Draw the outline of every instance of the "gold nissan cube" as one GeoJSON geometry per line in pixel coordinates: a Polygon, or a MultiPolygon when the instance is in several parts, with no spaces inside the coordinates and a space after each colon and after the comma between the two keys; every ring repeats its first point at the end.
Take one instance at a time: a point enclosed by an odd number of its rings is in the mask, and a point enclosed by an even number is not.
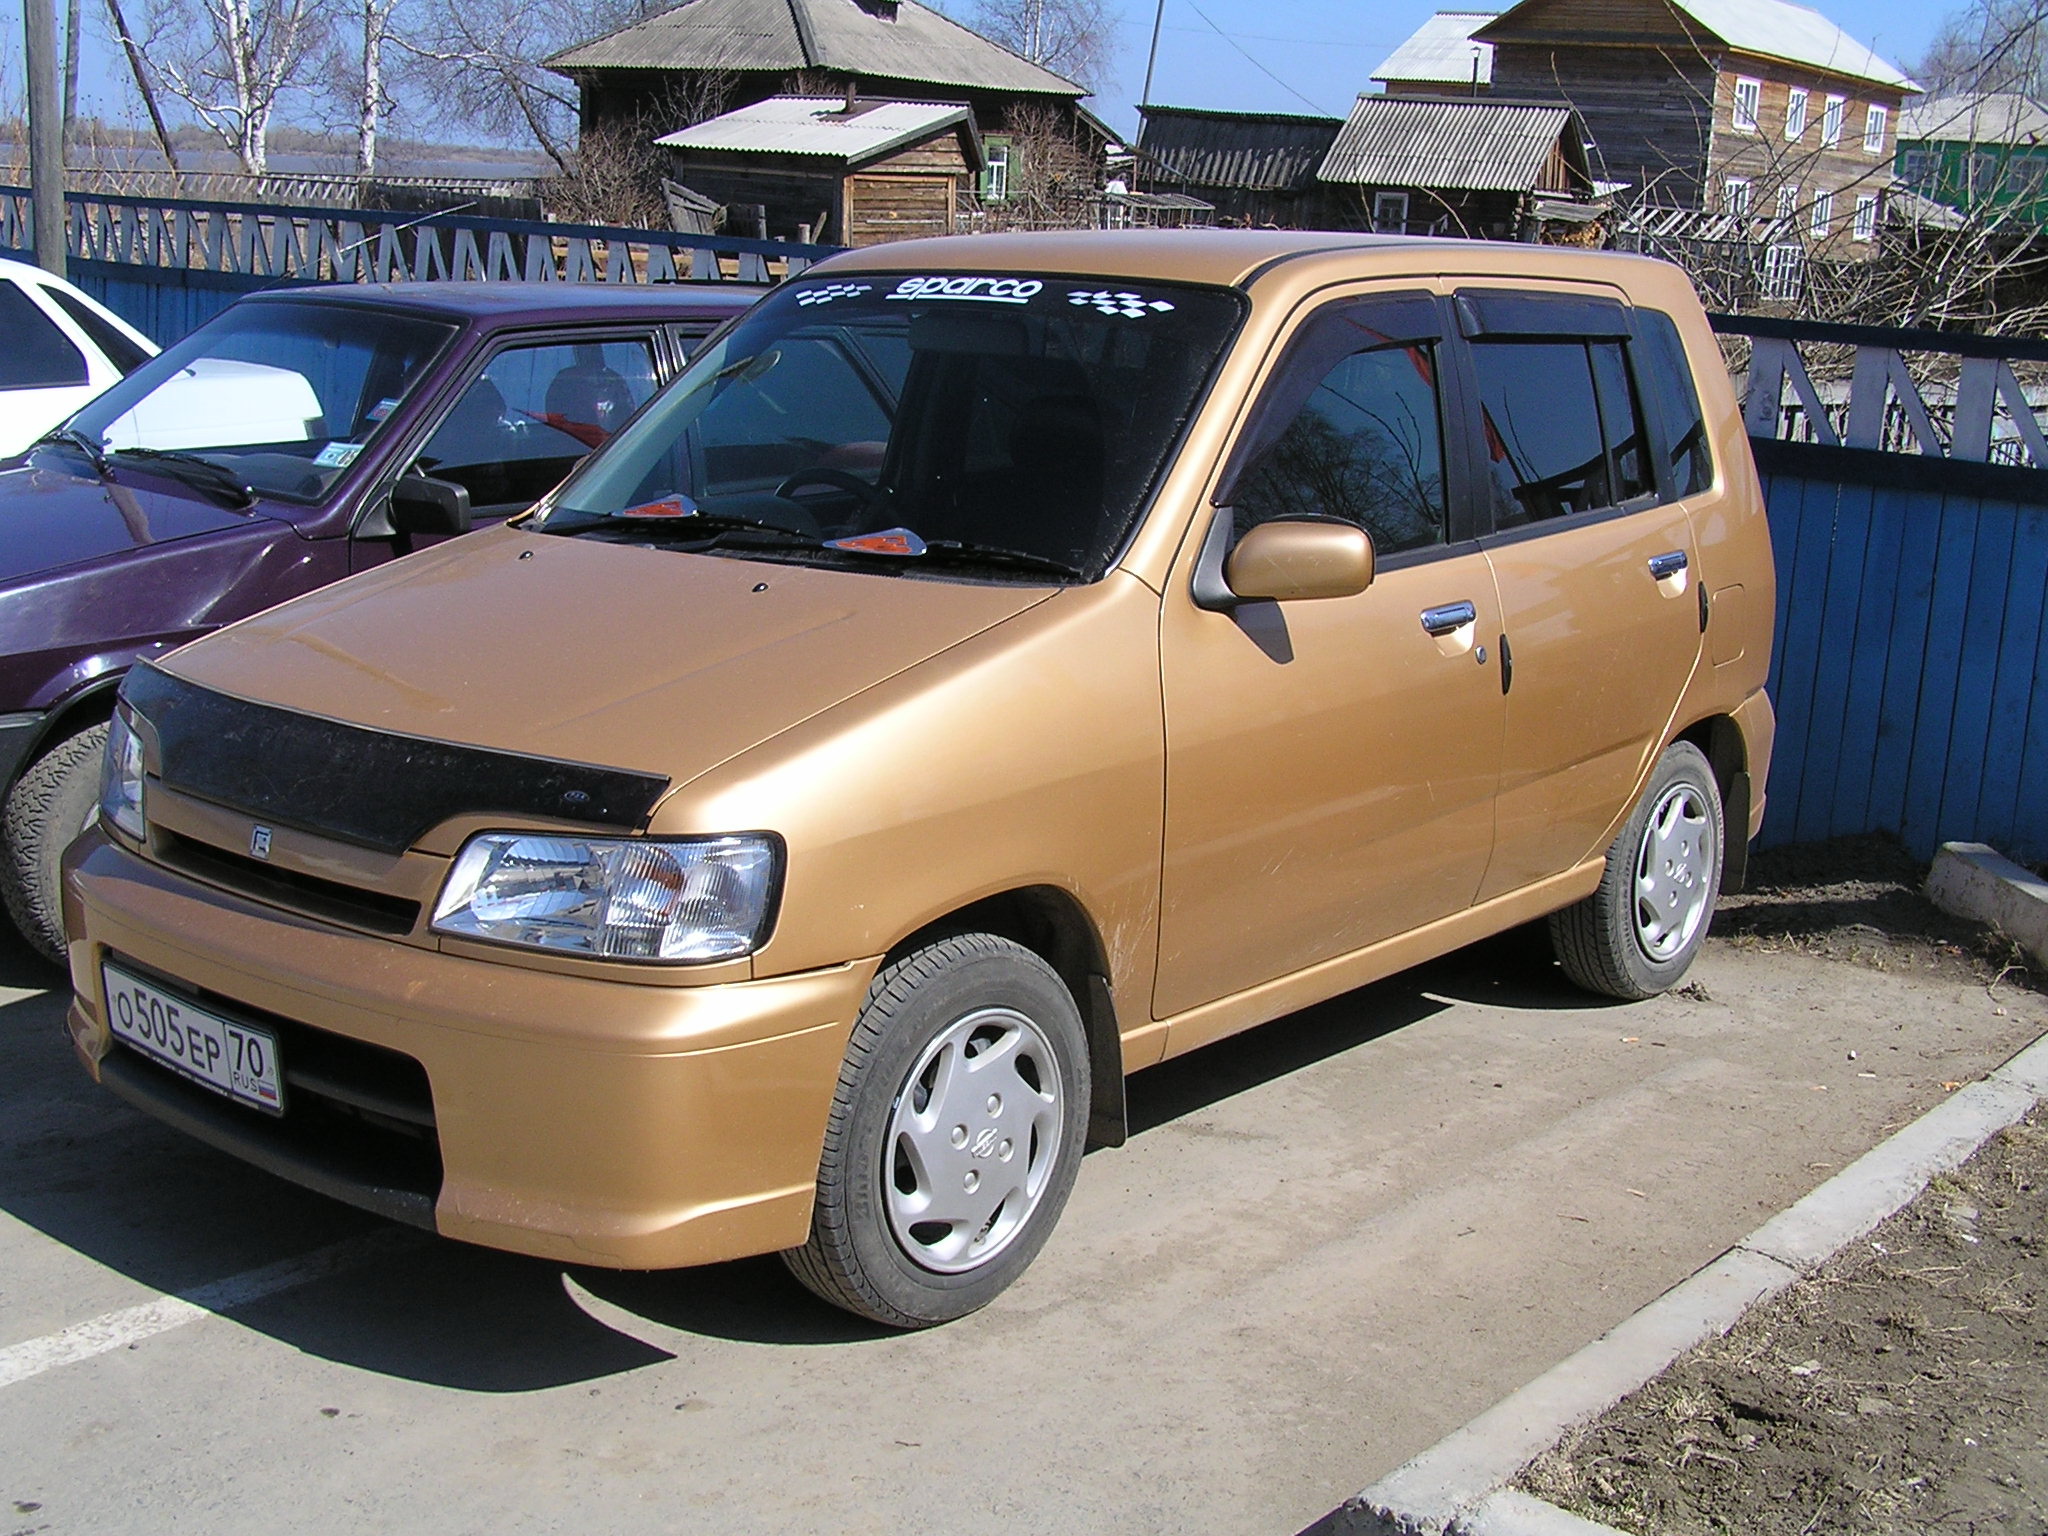
{"type": "Polygon", "coordinates": [[[1048,1241],[1087,1148],[1123,1140],[1126,1075],[1506,928],[1547,916],[1563,972],[1596,993],[1641,999],[1683,976],[1760,822],[1774,718],[1765,694],[1774,576],[1757,481],[1716,342],[1683,275],[1649,260],[1505,244],[1264,232],[1007,235],[892,244],[834,258],[774,291],[530,513],[248,618],[127,677],[96,823],[68,853],[65,892],[77,1052],[106,1088],[198,1138],[317,1190],[451,1237],[572,1263],[659,1269],[775,1252],[824,1299],[901,1328],[944,1322],[989,1302],[1048,1241]]]}

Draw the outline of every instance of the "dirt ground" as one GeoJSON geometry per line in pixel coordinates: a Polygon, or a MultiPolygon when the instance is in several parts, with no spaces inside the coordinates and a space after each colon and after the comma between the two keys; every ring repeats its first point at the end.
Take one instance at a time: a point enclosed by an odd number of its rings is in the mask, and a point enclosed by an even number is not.
{"type": "MultiPolygon", "coordinates": [[[[2037,1112],[1829,1264],[1696,1351],[1524,1470],[1520,1487],[1588,1517],[1642,1536],[1964,1533],[2035,1536],[2048,1532],[2048,1278],[2048,1113],[2037,1112]]],[[[1749,894],[1728,899],[1715,928],[1742,943],[1785,948],[1877,968],[1967,972],[1995,990],[2033,984],[2002,937],[1936,912],[1917,892],[1924,871],[1892,844],[1862,839],[1764,857],[1749,894]]]]}

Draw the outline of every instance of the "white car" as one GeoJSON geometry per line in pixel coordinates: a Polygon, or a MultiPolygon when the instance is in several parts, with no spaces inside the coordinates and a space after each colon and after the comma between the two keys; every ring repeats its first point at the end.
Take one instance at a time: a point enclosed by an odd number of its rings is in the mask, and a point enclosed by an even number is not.
{"type": "Polygon", "coordinates": [[[38,267],[6,259],[0,262],[0,396],[0,462],[23,453],[33,442],[159,351],[152,341],[67,282],[38,267]]]}

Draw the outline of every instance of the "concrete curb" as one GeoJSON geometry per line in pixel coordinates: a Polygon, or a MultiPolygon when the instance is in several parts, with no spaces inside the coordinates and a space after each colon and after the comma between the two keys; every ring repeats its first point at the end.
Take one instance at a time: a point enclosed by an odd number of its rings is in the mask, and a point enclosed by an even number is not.
{"type": "Polygon", "coordinates": [[[2020,944],[2037,963],[2048,966],[2048,883],[1982,843],[1945,843],[1937,852],[1926,882],[1926,894],[1939,907],[1952,914],[1987,922],[2020,944]]]}
{"type": "Polygon", "coordinates": [[[1727,1332],[1749,1308],[1777,1293],[1903,1208],[1937,1175],[1956,1169],[1993,1135],[2015,1123],[2048,1094],[2048,1034],[1976,1083],[1958,1091],[1642,1310],[1311,1525],[1299,1536],[1623,1536],[1506,1485],[1531,1459],[1557,1442],[1569,1428],[1602,1413],[1704,1339],[1727,1332]]]}

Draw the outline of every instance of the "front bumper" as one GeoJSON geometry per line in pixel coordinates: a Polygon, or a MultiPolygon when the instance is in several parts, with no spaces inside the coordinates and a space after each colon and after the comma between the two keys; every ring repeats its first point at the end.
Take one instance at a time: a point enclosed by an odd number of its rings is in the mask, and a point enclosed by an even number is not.
{"type": "Polygon", "coordinates": [[[877,959],[768,980],[713,985],[633,984],[419,950],[221,892],[137,857],[93,827],[66,855],[65,904],[75,996],[68,1023],[86,1069],[138,1105],[218,1145],[339,1198],[473,1242],[557,1260],[631,1268],[663,1268],[719,1261],[796,1246],[805,1240],[826,1119],[849,1036],[877,959]],[[288,1127],[169,1077],[114,1040],[105,1022],[101,961],[108,956],[198,991],[212,1007],[243,1011],[412,1057],[431,1086],[431,1137],[438,1142],[438,1191],[405,1196],[320,1144],[319,1128],[288,1127]]]}

